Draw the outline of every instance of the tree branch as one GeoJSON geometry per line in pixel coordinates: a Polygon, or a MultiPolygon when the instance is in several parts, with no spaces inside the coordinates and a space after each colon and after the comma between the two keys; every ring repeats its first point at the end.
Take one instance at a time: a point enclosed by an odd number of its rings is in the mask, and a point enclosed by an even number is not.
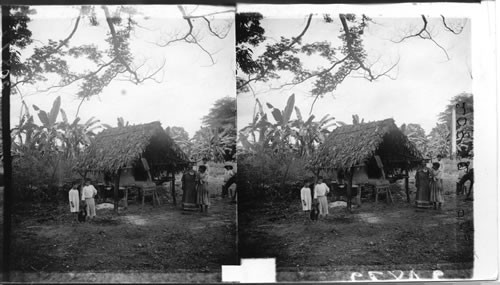
{"type": "Polygon", "coordinates": [[[78,106],[77,111],[75,115],[75,119],[78,118],[78,113],[79,115],[80,108],[84,101],[87,97],[83,97],[80,102],[78,106]]]}
{"type": "Polygon", "coordinates": [[[313,73],[312,73],[308,76],[303,78],[300,80],[288,83],[283,84],[279,87],[275,88],[277,89],[280,89],[287,86],[294,86],[302,83],[314,77],[320,76],[325,74],[329,72],[335,68],[335,67],[344,62],[349,58],[349,55],[342,59],[337,61],[331,66],[330,67],[319,72],[313,73]]]}
{"type": "Polygon", "coordinates": [[[68,37],[61,41],[60,42],[59,46],[56,49],[56,51],[60,49],[61,48],[66,45],[73,36],[78,28],[79,24],[82,15],[82,11],[80,8],[80,13],[78,17],[76,19],[73,29],[69,35],[68,36],[68,37]]]}
{"type": "Polygon", "coordinates": [[[230,13],[234,13],[235,11],[235,9],[231,9],[229,10],[219,11],[206,14],[202,15],[192,15],[186,16],[191,19],[202,18],[216,15],[221,14],[230,13]]]}
{"type": "Polygon", "coordinates": [[[105,13],[107,23],[111,33],[114,51],[116,59],[122,64],[131,75],[133,75],[136,84],[140,82],[141,82],[136,72],[137,71],[132,70],[128,63],[126,61],[122,56],[119,49],[119,44],[117,39],[117,35],[114,26],[113,22],[112,24],[111,16],[107,7],[107,6],[102,5],[104,6],[101,6],[105,13]]]}
{"type": "Polygon", "coordinates": [[[62,84],[56,85],[51,86],[45,89],[39,90],[36,91],[38,92],[47,92],[55,88],[60,88],[68,86],[72,84],[77,81],[88,78],[92,76],[96,75],[106,67],[110,65],[118,59],[116,57],[111,60],[110,61],[99,66],[96,70],[84,75],[78,76],[62,84]]]}
{"type": "MultiPolygon", "coordinates": [[[[311,103],[311,107],[310,110],[309,115],[311,115],[315,104],[317,100],[321,95],[322,94],[317,94],[315,97],[315,98],[312,104],[311,103]]],[[[347,73],[344,75],[342,77],[339,81],[340,82],[342,82],[353,70],[354,69],[349,69],[347,73]]]]}
{"type": "Polygon", "coordinates": [[[165,47],[175,42],[184,41],[184,42],[197,45],[203,52],[207,54],[211,61],[212,65],[216,63],[212,55],[199,41],[197,37],[194,33],[194,25],[192,19],[201,18],[206,21],[209,32],[213,35],[220,39],[224,39],[230,31],[228,30],[226,34],[221,34],[217,32],[212,28],[210,20],[207,17],[211,15],[221,14],[222,13],[226,13],[233,10],[230,10],[211,13],[209,14],[197,16],[188,15],[182,5],[177,6],[183,17],[183,19],[187,22],[188,26],[188,30],[182,37],[178,37],[169,41],[165,43],[154,43],[161,47],[165,47]]]}
{"type": "Polygon", "coordinates": [[[444,24],[445,29],[451,32],[456,35],[460,34],[463,30],[465,26],[466,25],[461,26],[460,30],[456,31],[452,29],[452,28],[447,25],[445,17],[442,15],[441,15],[443,26],[444,24]]]}
{"type": "Polygon", "coordinates": [[[188,17],[182,5],[179,5],[177,6],[182,15],[184,20],[188,23],[188,28],[189,26],[188,32],[182,37],[171,40],[164,44],[156,44],[160,46],[161,47],[165,47],[170,44],[174,42],[183,41],[187,41],[189,36],[193,37],[194,38],[192,34],[194,27],[190,17],[188,17]]]}
{"type": "Polygon", "coordinates": [[[228,31],[224,34],[219,34],[212,29],[210,20],[208,18],[204,17],[201,17],[206,21],[207,25],[208,29],[209,29],[210,33],[217,37],[217,38],[222,39],[226,38],[229,32],[229,28],[228,31]]]}
{"type": "MultiPolygon", "coordinates": [[[[50,55],[58,51],[64,46],[68,44],[69,40],[73,37],[77,30],[78,29],[81,17],[83,14],[82,9],[80,9],[80,13],[76,19],[75,23],[72,30],[68,36],[63,40],[61,40],[59,45],[55,48],[54,52],[47,55],[50,55]]],[[[12,89],[16,87],[20,84],[29,82],[32,78],[32,76],[30,76],[22,80],[17,81],[12,85],[12,89]]],[[[8,46],[7,44],[2,47],[2,50],[8,46]]]]}
{"type": "MultiPolygon", "coordinates": [[[[309,29],[313,14],[309,14],[304,28],[301,33],[297,36],[292,38],[291,42],[284,48],[279,51],[279,52],[275,54],[275,57],[279,57],[281,55],[285,52],[289,50],[297,43],[298,43],[307,31],[309,29]]],[[[241,84],[238,88],[242,88],[251,83],[252,82],[257,81],[265,77],[266,73],[269,71],[269,67],[265,68],[261,67],[260,73],[259,75],[249,79],[241,84]]]]}
{"type": "Polygon", "coordinates": [[[421,17],[423,21],[423,25],[422,29],[418,32],[417,33],[408,35],[396,41],[392,40],[391,41],[395,43],[400,43],[407,39],[415,37],[419,37],[423,39],[426,39],[426,37],[422,35],[423,33],[427,31],[427,27],[428,23],[426,17],[423,15],[421,15],[421,17]]]}
{"type": "Polygon", "coordinates": [[[115,31],[114,25],[111,20],[111,17],[107,6],[101,6],[105,13],[106,19],[112,38],[113,46],[115,57],[131,76],[133,83],[138,84],[150,79],[162,69],[165,64],[165,60],[161,67],[151,74],[141,79],[137,73],[137,69],[133,70],[121,54],[119,48],[119,44],[117,38],[116,29],[115,31]]]}
{"type": "MultiPolygon", "coordinates": [[[[416,33],[405,36],[399,40],[396,41],[392,40],[391,41],[395,43],[400,43],[410,38],[418,37],[422,39],[430,40],[431,41],[444,52],[447,59],[448,60],[450,60],[449,54],[447,52],[445,48],[435,41],[428,29],[428,22],[425,16],[421,14],[421,16],[423,23],[423,27],[416,33]]],[[[441,15],[443,23],[446,29],[456,34],[460,33],[462,31],[457,32],[448,27],[446,23],[445,18],[441,15]]]]}
{"type": "Polygon", "coordinates": [[[367,80],[372,81],[376,79],[376,78],[372,73],[371,69],[365,66],[364,62],[363,61],[355,52],[353,46],[353,36],[351,33],[347,24],[347,20],[346,19],[345,14],[339,14],[339,17],[341,21],[342,26],[346,35],[346,43],[349,55],[352,59],[358,63],[359,67],[365,71],[368,75],[367,80]]]}

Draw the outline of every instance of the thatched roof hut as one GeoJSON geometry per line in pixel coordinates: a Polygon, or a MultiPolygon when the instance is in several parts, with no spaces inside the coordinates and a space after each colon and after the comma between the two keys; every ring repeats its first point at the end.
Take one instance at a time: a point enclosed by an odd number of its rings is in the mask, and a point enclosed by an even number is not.
{"type": "Polygon", "coordinates": [[[358,124],[341,126],[332,131],[310,162],[310,167],[317,170],[324,169],[342,169],[346,170],[358,165],[366,163],[376,155],[380,157],[385,168],[390,169],[394,169],[398,168],[407,170],[416,168],[422,160],[422,155],[413,143],[409,141],[407,137],[395,124],[393,118],[384,120],[358,124]]]}
{"type": "Polygon", "coordinates": [[[88,148],[84,157],[78,164],[78,168],[83,171],[104,172],[115,174],[119,169],[131,165],[142,158],[146,159],[151,169],[161,170],[165,170],[170,172],[179,171],[186,167],[189,161],[188,157],[172,139],[161,126],[160,122],[151,122],[153,123],[113,128],[107,129],[98,134],[95,139],[88,148]]]}

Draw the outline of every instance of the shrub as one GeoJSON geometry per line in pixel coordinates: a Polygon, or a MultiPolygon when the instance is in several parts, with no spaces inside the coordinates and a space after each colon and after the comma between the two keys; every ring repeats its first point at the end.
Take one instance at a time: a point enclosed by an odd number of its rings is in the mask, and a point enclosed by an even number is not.
{"type": "Polygon", "coordinates": [[[238,192],[240,197],[240,201],[247,201],[256,199],[261,200],[284,200],[297,199],[299,191],[302,186],[302,180],[312,175],[305,168],[305,159],[292,156],[286,156],[279,159],[264,152],[238,159],[238,192]]]}
{"type": "Polygon", "coordinates": [[[63,180],[72,179],[76,176],[71,171],[71,161],[57,158],[57,154],[46,154],[42,156],[35,152],[27,152],[24,154],[13,158],[12,175],[13,196],[14,200],[19,202],[23,201],[36,202],[57,202],[67,199],[66,192],[68,190],[63,187],[63,180]]]}

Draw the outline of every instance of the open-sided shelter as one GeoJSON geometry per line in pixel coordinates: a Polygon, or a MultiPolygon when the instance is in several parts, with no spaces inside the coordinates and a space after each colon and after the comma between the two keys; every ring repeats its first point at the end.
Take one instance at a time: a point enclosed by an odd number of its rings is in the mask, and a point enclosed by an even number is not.
{"type": "Polygon", "coordinates": [[[417,167],[423,159],[422,155],[416,147],[396,125],[393,119],[386,119],[384,120],[358,124],[341,126],[333,130],[326,139],[324,143],[320,145],[317,152],[310,162],[310,168],[318,173],[322,170],[340,170],[346,174],[346,180],[352,183],[353,175],[356,179],[356,170],[362,168],[366,169],[366,175],[375,178],[396,172],[401,173],[405,173],[405,186],[408,194],[408,171],[417,167]]]}
{"type": "MultiPolygon", "coordinates": [[[[78,171],[86,173],[93,172],[103,173],[109,175],[113,178],[115,187],[115,199],[120,186],[132,186],[141,188],[144,196],[148,190],[152,190],[156,188],[151,176],[164,172],[167,172],[174,177],[174,173],[183,170],[188,166],[189,160],[187,156],[166,132],[162,127],[160,122],[152,122],[152,123],[112,128],[106,129],[97,135],[94,140],[87,149],[83,159],[77,164],[78,171]]],[[[125,193],[125,203],[127,203],[127,190],[125,193]]]]}

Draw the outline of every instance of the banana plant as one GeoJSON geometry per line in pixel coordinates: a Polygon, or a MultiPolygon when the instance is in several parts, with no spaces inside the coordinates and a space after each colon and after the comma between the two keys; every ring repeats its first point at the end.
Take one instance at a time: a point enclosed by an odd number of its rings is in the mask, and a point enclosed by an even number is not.
{"type": "Polygon", "coordinates": [[[311,155],[315,150],[318,144],[323,143],[329,133],[328,129],[333,126],[337,126],[337,122],[334,122],[335,118],[327,114],[319,121],[313,121],[315,117],[314,115],[310,115],[308,119],[304,121],[302,117],[301,113],[298,107],[295,107],[297,118],[293,123],[293,125],[295,128],[294,136],[299,149],[299,154],[302,156],[307,155],[311,155]]]}
{"type": "Polygon", "coordinates": [[[62,122],[58,122],[58,127],[61,132],[60,137],[63,142],[65,147],[64,149],[65,157],[68,158],[74,158],[78,156],[81,152],[84,147],[90,145],[91,141],[96,135],[95,130],[101,127],[98,120],[92,117],[82,124],[78,122],[81,122],[79,117],[76,118],[70,123],[65,112],[61,109],[62,122]]]}
{"type": "Polygon", "coordinates": [[[41,123],[38,127],[38,132],[36,141],[38,148],[38,150],[44,153],[53,152],[59,152],[61,145],[61,138],[57,123],[57,118],[59,114],[61,102],[61,98],[58,96],[54,101],[51,108],[50,112],[43,111],[37,106],[33,104],[33,108],[37,113],[38,117],[41,123]]]}
{"type": "Polygon", "coordinates": [[[224,161],[228,158],[228,154],[232,152],[236,144],[236,138],[234,129],[230,128],[225,129],[221,132],[216,128],[211,128],[205,127],[198,130],[192,139],[192,157],[197,160],[204,158],[208,158],[214,161],[224,161]]]}
{"type": "Polygon", "coordinates": [[[247,153],[254,153],[259,150],[267,149],[271,150],[275,153],[297,152],[300,156],[312,154],[317,144],[323,142],[329,132],[328,128],[336,125],[334,118],[327,115],[323,117],[320,121],[314,121],[315,115],[310,115],[305,121],[303,118],[299,108],[295,106],[295,96],[293,93],[288,99],[285,108],[281,110],[268,103],[265,104],[270,110],[275,123],[269,122],[260,102],[256,100],[257,111],[251,124],[240,130],[239,136],[239,140],[241,144],[240,152],[247,153]],[[298,119],[291,119],[294,110],[297,118],[298,119]],[[259,139],[255,140],[255,133],[259,133],[259,139]],[[251,135],[254,141],[249,140],[251,135]]]}
{"type": "MultiPolygon", "coordinates": [[[[124,127],[129,126],[129,122],[127,121],[126,123],[123,117],[118,117],[117,120],[117,127],[124,127]]],[[[107,129],[114,128],[114,127],[108,124],[102,124],[103,127],[107,129]]]]}

